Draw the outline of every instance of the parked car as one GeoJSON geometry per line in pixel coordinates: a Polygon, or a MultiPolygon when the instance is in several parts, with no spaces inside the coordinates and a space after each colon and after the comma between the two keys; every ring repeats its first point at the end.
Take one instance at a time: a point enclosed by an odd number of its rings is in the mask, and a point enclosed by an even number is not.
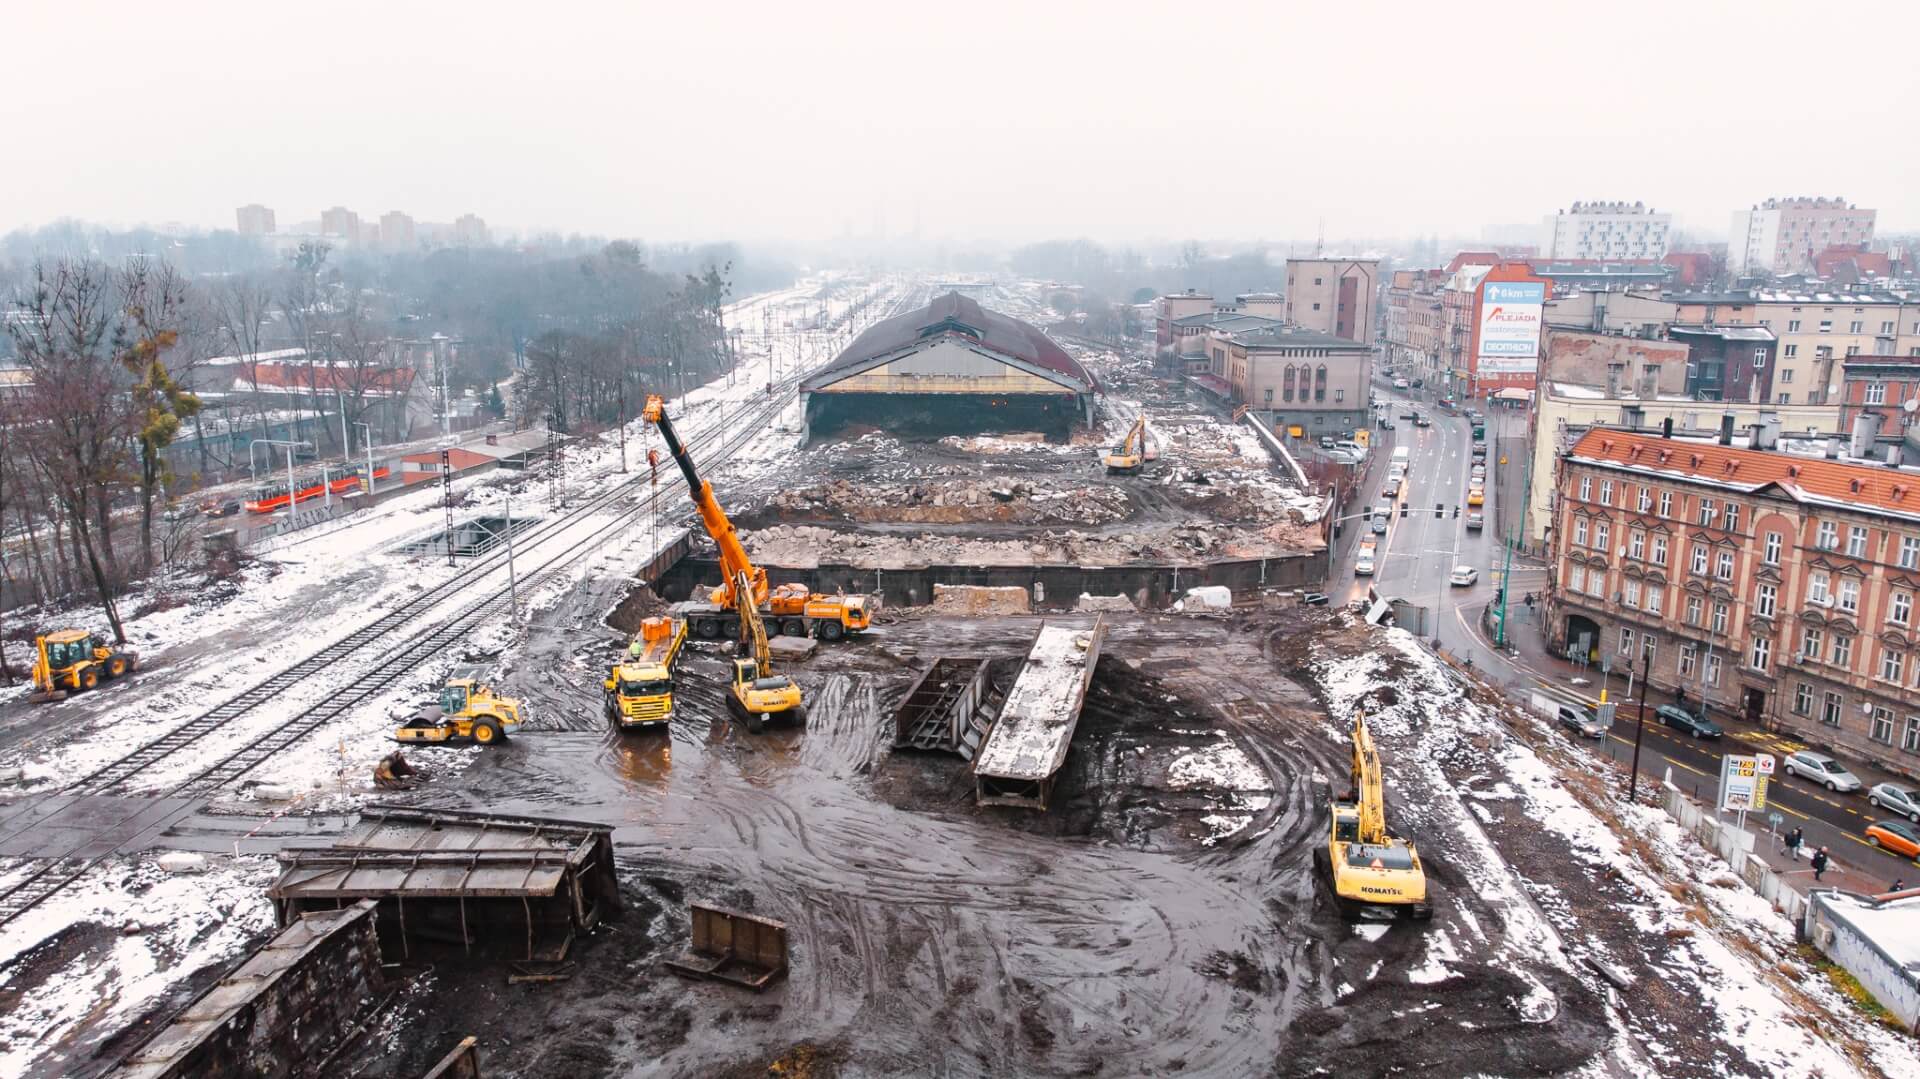
{"type": "Polygon", "coordinates": [[[1909,859],[1920,859],[1920,830],[1907,821],[1891,820],[1872,823],[1865,830],[1866,841],[1870,844],[1909,859]]]}
{"type": "Polygon", "coordinates": [[[1476,463],[1471,467],[1470,474],[1470,479],[1476,483],[1483,484],[1486,476],[1486,466],[1482,463],[1476,463]]]}
{"type": "Polygon", "coordinates": [[[1467,504],[1470,506],[1480,506],[1484,505],[1484,489],[1480,486],[1471,486],[1467,498],[1467,504]]]}
{"type": "Polygon", "coordinates": [[[1788,777],[1800,777],[1825,786],[1832,791],[1859,791],[1863,785],[1860,779],[1849,771],[1831,756],[1809,750],[1801,750],[1785,757],[1783,768],[1788,777]]]}
{"type": "Polygon", "coordinates": [[[1450,586],[1472,586],[1477,580],[1477,568],[1463,564],[1454,567],[1449,577],[1450,586]]]}
{"type": "Polygon", "coordinates": [[[1920,794],[1912,788],[1889,782],[1882,782],[1869,789],[1868,798],[1870,805],[1882,807],[1903,815],[1913,822],[1920,823],[1920,794]]]}
{"type": "Polygon", "coordinates": [[[1666,704],[1655,708],[1655,715],[1662,724],[1685,733],[1694,738],[1721,738],[1724,733],[1722,728],[1706,718],[1678,705],[1666,704]]]}
{"type": "Polygon", "coordinates": [[[1473,511],[1466,514],[1466,528],[1471,531],[1478,531],[1484,529],[1484,513],[1477,511],[1473,511]]]}

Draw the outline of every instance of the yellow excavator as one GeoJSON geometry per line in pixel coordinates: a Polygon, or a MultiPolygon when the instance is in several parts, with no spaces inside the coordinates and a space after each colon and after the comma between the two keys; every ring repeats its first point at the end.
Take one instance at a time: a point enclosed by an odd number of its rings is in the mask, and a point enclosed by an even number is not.
{"type": "Polygon", "coordinates": [[[1131,426],[1123,440],[1105,459],[1108,475],[1138,475],[1143,471],[1145,455],[1145,416],[1143,410],[1131,426]]]}
{"type": "Polygon", "coordinates": [[[1423,920],[1431,919],[1425,874],[1417,851],[1411,841],[1388,834],[1385,820],[1382,772],[1377,750],[1362,713],[1356,716],[1353,731],[1352,790],[1350,798],[1332,798],[1329,840],[1325,850],[1315,850],[1315,859],[1343,917],[1352,921],[1379,914],[1423,920]]]}
{"type": "Polygon", "coordinates": [[[414,718],[395,731],[394,740],[406,743],[472,742],[484,746],[500,743],[521,726],[521,701],[498,696],[492,687],[483,682],[480,668],[462,668],[454,671],[445,684],[436,703],[421,708],[414,718]]]}
{"type": "Polygon", "coordinates": [[[108,647],[85,630],[62,630],[36,638],[34,663],[31,675],[33,690],[29,697],[30,702],[43,703],[64,699],[71,692],[95,688],[101,680],[120,677],[135,670],[138,664],[138,654],[133,651],[108,647]]]}
{"type": "Polygon", "coordinates": [[[615,727],[624,730],[668,725],[673,715],[673,673],[688,633],[686,619],[677,617],[656,616],[645,619],[625,653],[612,667],[604,683],[606,716],[615,727]]]}
{"type": "MultiPolygon", "coordinates": [[[[733,660],[733,676],[729,694],[730,709],[745,722],[751,733],[760,734],[768,717],[787,719],[798,725],[805,723],[805,712],[800,689],[791,677],[773,671],[765,626],[757,608],[751,604],[742,604],[739,609],[741,616],[741,652],[733,660]]],[[[736,595],[749,595],[750,576],[743,570],[736,579],[736,595]]]]}
{"type": "Polygon", "coordinates": [[[803,584],[791,583],[770,590],[765,570],[751,562],[707,481],[700,478],[658,395],[649,395],[642,415],[657,427],[687,482],[689,493],[710,536],[718,546],[722,583],[710,591],[709,602],[691,601],[676,605],[674,613],[685,618],[696,635],[709,640],[743,633],[741,614],[750,606],[755,608],[766,629],[771,635],[812,636],[831,641],[869,629],[874,603],[865,595],[829,595],[812,592],[803,584]],[[736,583],[744,572],[748,590],[741,592],[736,583]]]}

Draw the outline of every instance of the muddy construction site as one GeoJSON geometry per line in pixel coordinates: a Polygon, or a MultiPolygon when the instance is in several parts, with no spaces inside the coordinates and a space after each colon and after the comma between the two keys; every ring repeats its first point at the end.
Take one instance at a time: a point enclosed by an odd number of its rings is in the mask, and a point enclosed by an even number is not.
{"type": "MultiPolygon", "coordinates": [[[[748,736],[722,705],[724,646],[701,645],[682,661],[677,714],[668,732],[622,736],[593,721],[525,732],[447,782],[408,795],[424,804],[602,820],[614,824],[625,915],[576,945],[564,980],[508,986],[501,968],[447,964],[417,971],[377,1023],[383,1033],[360,1075],[414,1076],[462,1035],[480,1033],[489,1069],[523,1076],[1012,1074],[1551,1074],[1586,1061],[1606,1045],[1590,992],[1543,960],[1469,955],[1437,967],[1427,945],[1436,928],[1465,939],[1502,918],[1448,862],[1471,842],[1437,827],[1420,835],[1439,912],[1433,925],[1343,923],[1317,886],[1310,853],[1323,839],[1330,776],[1343,785],[1347,762],[1314,689],[1277,658],[1272,641],[1357,632],[1316,607],[1224,617],[1114,615],[1049,812],[977,808],[967,764],[955,755],[896,751],[888,718],[918,673],[939,656],[986,656],[993,681],[1010,678],[1038,619],[913,614],[791,667],[809,699],[806,727],[748,736]],[[760,994],[674,976],[662,962],[687,946],[689,901],[777,918],[792,933],[789,977],[760,994]]],[[[517,674],[505,688],[540,701],[541,716],[596,716],[597,676],[616,644],[606,639],[517,674]]]]}

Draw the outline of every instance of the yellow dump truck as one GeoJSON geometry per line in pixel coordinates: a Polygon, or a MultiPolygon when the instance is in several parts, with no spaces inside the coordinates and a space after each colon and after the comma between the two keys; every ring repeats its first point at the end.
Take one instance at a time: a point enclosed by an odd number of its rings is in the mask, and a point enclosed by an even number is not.
{"type": "Polygon", "coordinates": [[[611,668],[604,682],[606,716],[613,725],[623,730],[667,726],[673,715],[673,673],[687,636],[688,626],[684,618],[652,617],[644,620],[625,653],[611,668]]]}

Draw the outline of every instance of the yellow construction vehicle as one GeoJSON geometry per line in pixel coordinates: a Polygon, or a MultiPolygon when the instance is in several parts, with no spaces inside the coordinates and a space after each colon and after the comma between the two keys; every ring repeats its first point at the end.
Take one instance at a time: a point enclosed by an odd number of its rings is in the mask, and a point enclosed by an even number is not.
{"type": "Polygon", "coordinates": [[[1143,471],[1145,452],[1145,418],[1143,410],[1131,426],[1123,440],[1104,460],[1109,475],[1137,475],[1143,471]]]}
{"type": "Polygon", "coordinates": [[[423,707],[409,723],[396,730],[394,740],[409,743],[439,743],[469,741],[482,745],[496,744],[518,729],[522,722],[521,701],[501,697],[481,680],[482,672],[477,668],[462,668],[454,671],[445,684],[436,703],[423,707]]]}
{"type": "MultiPolygon", "coordinates": [[[[767,634],[758,609],[751,604],[740,604],[742,633],[740,646],[745,655],[736,654],[733,663],[733,676],[729,694],[730,709],[745,721],[750,732],[760,734],[768,717],[785,718],[803,725],[805,716],[800,689],[790,677],[772,671],[767,634]]],[[[750,576],[743,570],[737,577],[736,595],[746,595],[751,586],[750,576]]]]}
{"type": "Polygon", "coordinates": [[[1333,797],[1328,847],[1315,851],[1315,860],[1344,918],[1354,921],[1373,913],[1424,920],[1431,918],[1426,879],[1418,853],[1412,842],[1388,834],[1385,822],[1381,764],[1363,713],[1356,716],[1353,732],[1352,781],[1354,789],[1349,798],[1333,797]]]}
{"type": "Polygon", "coordinates": [[[622,730],[654,726],[664,727],[670,722],[673,711],[673,673],[688,631],[685,618],[653,617],[644,620],[624,655],[614,664],[604,682],[606,715],[613,725],[622,730]]]}
{"type": "Polygon", "coordinates": [[[64,699],[72,691],[92,689],[102,680],[120,677],[137,669],[138,655],[133,650],[110,648],[85,630],[62,630],[36,638],[35,657],[31,678],[34,689],[28,699],[36,704],[64,699]]]}
{"type": "Polygon", "coordinates": [[[649,395],[642,415],[656,425],[686,480],[691,497],[708,532],[717,545],[723,582],[711,590],[708,602],[690,601],[676,605],[673,613],[686,619],[695,635],[709,640],[738,635],[744,630],[739,614],[749,606],[756,608],[768,631],[789,636],[813,636],[829,641],[869,629],[874,603],[865,595],[828,595],[812,592],[803,584],[791,583],[770,591],[765,569],[752,563],[740,543],[735,529],[717,501],[709,483],[699,477],[690,456],[681,443],[658,395],[649,395]],[[747,586],[740,592],[736,583],[744,572],[747,586]]]}

